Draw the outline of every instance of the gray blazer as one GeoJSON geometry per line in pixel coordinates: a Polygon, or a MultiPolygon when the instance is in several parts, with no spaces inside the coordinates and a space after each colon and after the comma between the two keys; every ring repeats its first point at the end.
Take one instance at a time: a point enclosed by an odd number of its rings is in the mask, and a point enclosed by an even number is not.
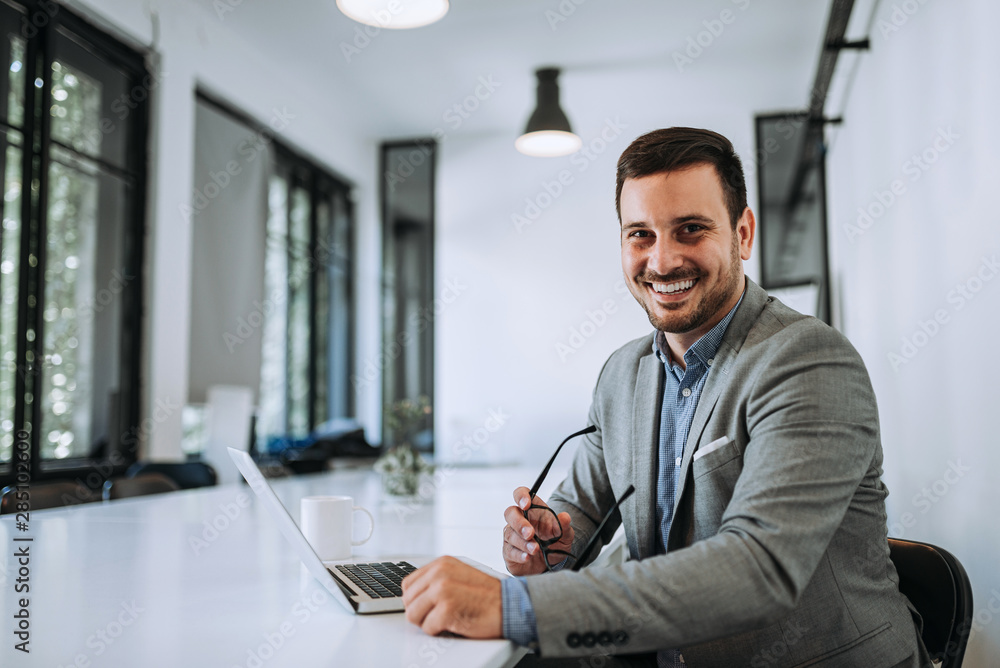
{"type": "Polygon", "coordinates": [[[637,488],[600,538],[605,544],[623,521],[631,560],[617,566],[528,577],[527,585],[536,616],[541,656],[647,652],[678,647],[689,666],[893,666],[922,650],[907,600],[900,594],[886,539],[885,488],[880,479],[882,458],[875,398],[862,359],[842,335],[820,321],[787,308],[747,278],[747,289],[710,369],[686,442],[667,554],[655,556],[657,441],[662,367],[652,351],[652,335],[628,343],[612,355],[601,370],[589,418],[598,429],[581,442],[570,473],[549,501],[558,511],[570,512],[576,533],[573,549],[577,554],[607,510],[631,483],[637,488]],[[724,438],[721,445],[699,457],[699,448],[724,438]]]}

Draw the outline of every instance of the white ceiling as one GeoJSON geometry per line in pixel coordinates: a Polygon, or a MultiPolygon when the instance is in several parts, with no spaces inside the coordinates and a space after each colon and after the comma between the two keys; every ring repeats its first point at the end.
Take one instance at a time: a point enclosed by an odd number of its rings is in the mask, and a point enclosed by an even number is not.
{"type": "Polygon", "coordinates": [[[334,0],[245,0],[225,16],[225,25],[270,58],[312,71],[317,85],[344,91],[344,104],[364,104],[381,138],[428,135],[438,128],[447,134],[506,134],[513,138],[520,132],[534,104],[534,68],[551,64],[562,68],[562,104],[578,134],[597,134],[608,119],[624,113],[645,118],[658,125],[695,124],[712,127],[731,107],[761,111],[804,107],[812,81],[830,0],[453,0],[450,13],[438,24],[414,30],[380,30],[366,45],[358,30],[364,28],[338,12],[334,0]],[[455,116],[444,117],[449,108],[475,92],[481,76],[500,86],[455,128],[455,116]],[[706,20],[722,30],[693,62],[680,72],[672,54],[685,52],[691,38],[709,42],[706,20]],[[344,45],[354,46],[357,37],[360,52],[345,58],[344,45]],[[728,26],[718,21],[723,10],[731,12],[728,26]]]}

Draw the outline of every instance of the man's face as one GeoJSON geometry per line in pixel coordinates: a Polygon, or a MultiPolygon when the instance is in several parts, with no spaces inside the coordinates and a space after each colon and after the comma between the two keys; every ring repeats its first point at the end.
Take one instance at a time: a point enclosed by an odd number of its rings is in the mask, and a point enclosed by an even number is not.
{"type": "Polygon", "coordinates": [[[622,266],[630,291],[647,313],[654,327],[676,337],[687,348],[722,319],[738,301],[744,286],[742,260],[750,259],[755,223],[752,212],[746,208],[733,231],[725,203],[721,184],[713,165],[699,164],[678,171],[664,172],[624,181],[620,197],[622,266]]]}

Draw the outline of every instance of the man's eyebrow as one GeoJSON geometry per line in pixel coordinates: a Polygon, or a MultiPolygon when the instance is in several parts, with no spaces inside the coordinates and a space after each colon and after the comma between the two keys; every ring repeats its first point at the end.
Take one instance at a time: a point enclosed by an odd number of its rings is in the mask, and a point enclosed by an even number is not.
{"type": "Polygon", "coordinates": [[[622,231],[637,228],[644,228],[648,227],[647,223],[640,221],[632,221],[625,223],[622,227],[622,231]]]}
{"type": "Polygon", "coordinates": [[[716,222],[713,218],[699,214],[690,214],[677,217],[672,220],[672,224],[684,224],[692,222],[714,223],[716,222]]]}

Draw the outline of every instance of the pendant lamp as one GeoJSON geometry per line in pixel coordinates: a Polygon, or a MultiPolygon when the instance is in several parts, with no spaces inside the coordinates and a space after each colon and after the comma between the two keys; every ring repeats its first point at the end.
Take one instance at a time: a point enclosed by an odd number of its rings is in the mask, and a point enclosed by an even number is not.
{"type": "Polygon", "coordinates": [[[364,24],[389,29],[405,29],[421,27],[439,21],[449,11],[449,0],[335,0],[338,7],[347,17],[364,24]]]}
{"type": "Polygon", "coordinates": [[[559,104],[559,89],[557,79],[560,72],[559,68],[540,68],[536,72],[538,82],[536,108],[529,119],[524,132],[515,142],[516,149],[526,155],[542,157],[556,157],[574,153],[582,147],[582,141],[572,130],[568,119],[559,104]]]}

